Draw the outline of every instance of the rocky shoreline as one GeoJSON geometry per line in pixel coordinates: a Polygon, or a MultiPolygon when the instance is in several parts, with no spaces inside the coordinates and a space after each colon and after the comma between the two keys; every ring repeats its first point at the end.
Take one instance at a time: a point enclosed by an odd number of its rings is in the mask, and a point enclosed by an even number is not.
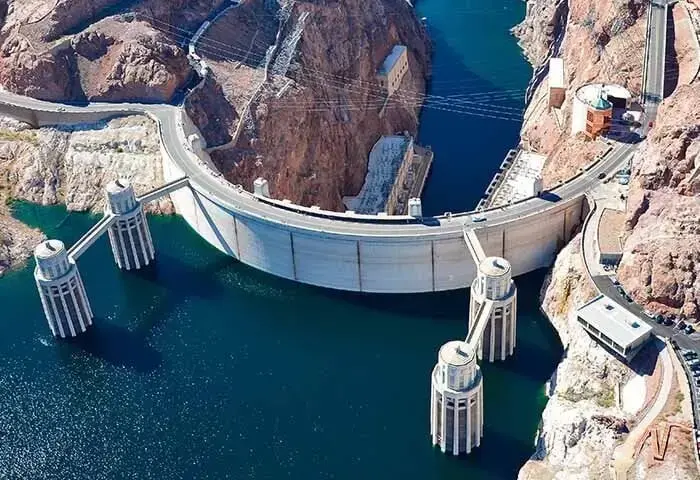
{"type": "MultiPolygon", "coordinates": [[[[69,211],[101,211],[104,204],[104,188],[108,182],[121,176],[130,178],[137,193],[144,193],[164,183],[157,126],[152,119],[142,116],[131,116],[93,124],[74,125],[70,127],[33,129],[27,125],[8,118],[0,118],[0,247],[0,276],[6,270],[21,265],[31,254],[35,245],[43,239],[43,234],[24,225],[9,215],[12,200],[22,200],[45,205],[63,203],[69,211]]],[[[147,212],[167,214],[174,213],[174,208],[169,198],[165,197],[146,206],[147,212]]]]}
{"type": "MultiPolygon", "coordinates": [[[[576,322],[575,309],[597,294],[585,271],[580,255],[580,233],[561,251],[541,291],[542,308],[562,340],[566,352],[547,386],[550,399],[543,413],[534,456],[520,469],[519,479],[569,479],[614,478],[614,454],[639,416],[622,408],[619,391],[630,380],[641,374],[647,386],[654,385],[657,368],[644,362],[655,362],[658,354],[651,346],[633,369],[619,361],[594,342],[576,322]]],[[[618,277],[635,301],[660,313],[684,313],[689,319],[698,318],[698,277],[700,200],[697,174],[700,127],[700,91],[680,83],[662,106],[656,126],[633,159],[633,176],[627,208],[624,254],[618,277]]],[[[571,176],[595,156],[595,144],[569,135],[572,94],[578,86],[591,82],[615,82],[639,92],[643,46],[644,2],[627,2],[530,0],[526,19],[513,30],[538,75],[551,53],[564,59],[567,83],[567,103],[558,116],[537,105],[546,95],[546,77],[538,78],[522,130],[523,142],[548,157],[544,169],[545,187],[571,176]]],[[[665,462],[655,461],[646,448],[628,472],[628,478],[698,478],[689,438],[682,436],[670,439],[675,445],[667,454],[665,462]]],[[[688,396],[681,393],[677,381],[661,418],[692,425],[688,396]]]]}

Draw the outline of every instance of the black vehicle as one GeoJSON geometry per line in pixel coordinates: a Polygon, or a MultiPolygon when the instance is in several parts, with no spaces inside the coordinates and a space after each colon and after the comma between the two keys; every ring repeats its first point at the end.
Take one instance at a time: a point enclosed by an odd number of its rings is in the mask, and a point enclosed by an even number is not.
{"type": "Polygon", "coordinates": [[[690,334],[694,332],[694,329],[692,325],[687,325],[684,330],[686,334],[690,334]]]}
{"type": "Polygon", "coordinates": [[[605,172],[602,172],[598,174],[598,179],[602,179],[605,178],[606,175],[605,172]]]}
{"type": "Polygon", "coordinates": [[[664,320],[664,325],[669,326],[670,326],[674,324],[673,320],[669,317],[666,317],[664,320]]]}
{"type": "Polygon", "coordinates": [[[618,293],[622,296],[624,297],[626,294],[624,290],[621,286],[618,285],[617,288],[618,293]]]}
{"type": "Polygon", "coordinates": [[[625,300],[629,303],[632,303],[633,301],[631,297],[629,295],[625,294],[624,295],[625,300]]]}
{"type": "Polygon", "coordinates": [[[663,316],[659,314],[660,315],[656,315],[655,320],[657,324],[661,324],[665,321],[664,320],[663,316]]]}
{"type": "Polygon", "coordinates": [[[686,327],[685,321],[681,320],[677,323],[676,327],[680,330],[686,327]]]}

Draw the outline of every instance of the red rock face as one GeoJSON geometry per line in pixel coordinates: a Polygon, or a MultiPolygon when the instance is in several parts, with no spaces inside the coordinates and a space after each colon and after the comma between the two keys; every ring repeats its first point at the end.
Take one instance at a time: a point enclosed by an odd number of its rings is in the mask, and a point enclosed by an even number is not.
{"type": "Polygon", "coordinates": [[[700,93],[693,86],[685,86],[678,89],[660,108],[657,124],[643,148],[635,158],[635,180],[632,185],[628,205],[628,236],[624,249],[624,255],[619,274],[626,288],[636,300],[660,311],[679,313],[691,318],[699,318],[700,292],[700,195],[700,93]]]}
{"type": "Polygon", "coordinates": [[[2,31],[0,53],[0,83],[9,90],[47,100],[103,100],[112,101],[133,100],[157,102],[169,102],[178,90],[192,77],[192,71],[184,50],[178,46],[185,37],[187,29],[195,28],[225,0],[201,0],[196,2],[148,0],[131,2],[138,18],[112,15],[125,1],[118,0],[36,0],[34,9],[17,7],[5,19],[2,31]]]}
{"type": "MultiPolygon", "coordinates": [[[[265,2],[252,0],[229,13],[233,18],[221,20],[228,28],[213,27],[205,40],[230,43],[230,31],[257,33],[255,39],[239,39],[238,46],[250,46],[251,55],[231,52],[233,61],[242,63],[233,68],[221,61],[221,52],[211,49],[203,51],[217,79],[230,82],[223,90],[239,116],[247,116],[245,126],[235,147],[214,152],[213,158],[227,178],[250,189],[255,178],[262,175],[269,181],[272,195],[305,205],[318,205],[326,209],[343,210],[342,197],[359,192],[365,177],[369,151],[380,135],[408,131],[415,135],[418,122],[417,115],[428,66],[429,42],[412,9],[404,0],[344,0],[322,4],[311,2],[296,2],[282,35],[292,35],[297,20],[305,13],[309,14],[287,77],[293,80],[281,96],[277,97],[288,78],[272,76],[271,80],[250,105],[249,113],[245,114],[245,104],[250,95],[235,79],[255,71],[255,59],[259,60],[275,37],[268,25],[254,23],[255,18],[270,18],[270,14],[246,15],[246,9],[261,11],[265,2]],[[380,114],[383,98],[376,80],[376,71],[395,43],[408,46],[410,72],[403,78],[402,91],[391,100],[384,112],[380,114]]],[[[210,145],[219,133],[205,128],[205,134],[210,145]]],[[[237,123],[229,128],[230,136],[235,130],[237,123]]]]}

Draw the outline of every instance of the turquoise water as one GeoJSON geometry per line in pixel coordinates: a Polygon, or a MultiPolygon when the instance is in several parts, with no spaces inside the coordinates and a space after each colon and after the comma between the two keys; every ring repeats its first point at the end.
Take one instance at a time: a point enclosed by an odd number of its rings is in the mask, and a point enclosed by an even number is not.
{"type": "MultiPolygon", "coordinates": [[[[545,401],[542,388],[562,353],[555,332],[538,311],[537,298],[544,271],[520,277],[517,355],[502,364],[484,365],[485,433],[482,446],[466,458],[447,457],[431,447],[429,436],[429,376],[441,343],[465,336],[468,293],[464,290],[437,294],[380,296],[343,293],[300,285],[256,272],[219,253],[194,234],[181,218],[148,218],[157,251],[157,263],[144,271],[127,273],[116,269],[105,237],[80,258],[79,265],[96,318],[94,327],[84,336],[72,342],[57,342],[50,336],[33,283],[31,264],[0,279],[0,299],[3,333],[0,337],[0,478],[19,479],[359,479],[510,479],[532,452],[534,436],[545,401]]],[[[97,220],[95,216],[67,213],[63,207],[42,207],[21,203],[15,205],[15,216],[70,245],[97,220]]],[[[472,35],[470,27],[494,38],[493,67],[480,63],[472,68],[487,79],[490,68],[520,60],[506,29],[516,20],[502,14],[498,29],[479,23],[446,22],[442,35],[458,52],[462,35],[472,35]]],[[[460,151],[432,122],[458,122],[456,117],[430,117],[426,111],[421,135],[432,136],[438,158],[431,185],[450,180],[449,171],[462,171],[461,157],[449,156],[450,148],[460,151]]],[[[484,171],[497,165],[507,145],[491,148],[479,137],[472,137],[484,171]]],[[[461,179],[462,195],[478,196],[483,189],[472,175],[461,179]]],[[[444,208],[456,199],[436,188],[429,193],[436,208],[444,208]]],[[[437,8],[443,0],[424,0],[419,9],[437,8]]],[[[434,81],[449,79],[449,73],[436,70],[434,81]]],[[[442,57],[437,42],[436,67],[442,57]]]]}

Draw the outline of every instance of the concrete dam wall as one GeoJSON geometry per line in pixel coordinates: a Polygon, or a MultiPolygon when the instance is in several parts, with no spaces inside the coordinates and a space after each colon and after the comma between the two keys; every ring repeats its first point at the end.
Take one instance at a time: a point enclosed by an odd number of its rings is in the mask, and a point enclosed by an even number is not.
{"type": "MultiPolygon", "coordinates": [[[[428,292],[464,288],[470,285],[476,275],[476,266],[466,246],[461,230],[416,236],[394,236],[338,234],[306,229],[248,215],[244,212],[234,211],[198,189],[196,182],[192,182],[192,188],[179,190],[171,195],[177,210],[194,230],[216,248],[250,266],[277,276],[313,285],[343,290],[384,293],[428,292]]],[[[490,226],[475,231],[487,255],[503,256],[511,262],[514,276],[552,265],[557,252],[569,239],[582,220],[585,196],[562,200],[553,208],[503,224],[490,226]]],[[[182,176],[183,172],[164,155],[164,173],[168,181],[182,176]]],[[[464,223],[464,218],[457,217],[450,221],[464,223]]]]}

